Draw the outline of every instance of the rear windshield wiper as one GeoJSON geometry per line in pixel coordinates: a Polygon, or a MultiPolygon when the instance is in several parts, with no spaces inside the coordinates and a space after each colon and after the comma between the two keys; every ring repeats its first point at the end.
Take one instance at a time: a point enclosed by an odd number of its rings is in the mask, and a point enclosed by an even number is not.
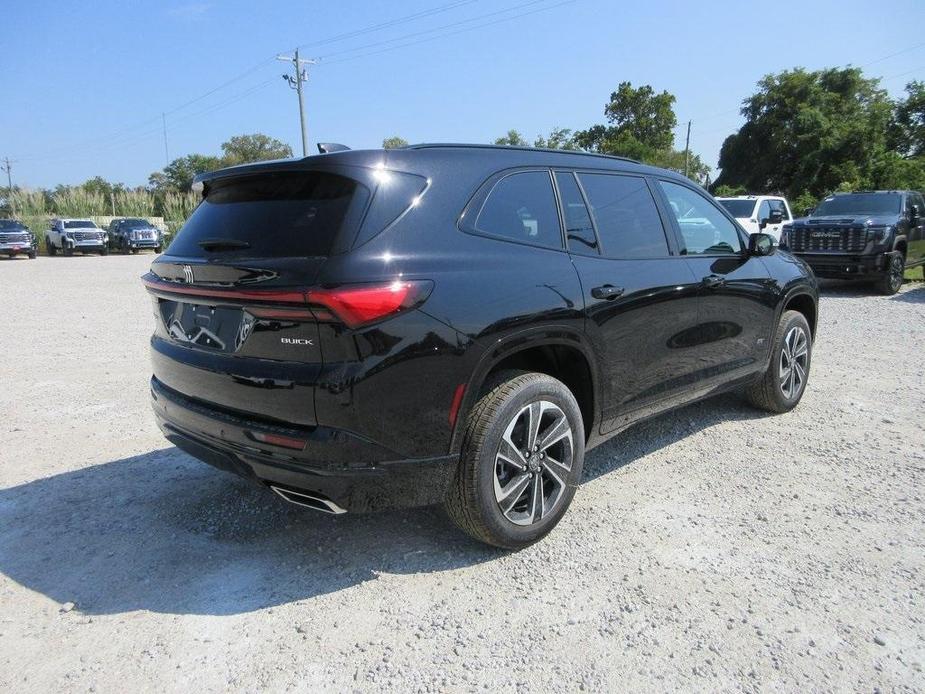
{"type": "Polygon", "coordinates": [[[211,238],[199,241],[197,245],[207,251],[213,251],[234,250],[250,248],[250,243],[244,241],[233,239],[211,238]]]}

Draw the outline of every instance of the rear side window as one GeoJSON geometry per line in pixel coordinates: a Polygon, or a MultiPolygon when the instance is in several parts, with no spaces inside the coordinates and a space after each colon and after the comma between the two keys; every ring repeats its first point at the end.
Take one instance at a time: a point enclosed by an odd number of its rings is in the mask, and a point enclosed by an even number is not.
{"type": "Polygon", "coordinates": [[[552,185],[549,174],[543,170],[511,174],[499,180],[489,194],[479,213],[475,223],[475,231],[521,243],[556,248],[562,248],[560,224],[552,185]]]}
{"type": "Polygon", "coordinates": [[[648,258],[669,256],[669,252],[664,230],[653,198],[645,179],[633,176],[581,173],[579,179],[589,200],[600,238],[603,255],[614,258],[648,258]]]}
{"type": "Polygon", "coordinates": [[[368,188],[349,178],[326,172],[302,172],[266,174],[216,182],[207,190],[207,194],[167,249],[170,254],[191,257],[213,256],[278,257],[326,256],[330,253],[334,240],[339,233],[349,233],[352,239],[369,198],[368,188]],[[208,250],[202,247],[206,241],[227,243],[214,245],[208,250]]]}
{"type": "Polygon", "coordinates": [[[598,254],[598,245],[590,215],[573,174],[564,172],[555,173],[565,223],[567,244],[570,252],[598,254]]]}

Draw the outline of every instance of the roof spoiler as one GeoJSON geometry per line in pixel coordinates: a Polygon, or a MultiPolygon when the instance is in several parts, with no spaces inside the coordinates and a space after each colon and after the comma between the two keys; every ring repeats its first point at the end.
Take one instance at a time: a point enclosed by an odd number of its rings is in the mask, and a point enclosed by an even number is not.
{"type": "Polygon", "coordinates": [[[322,154],[340,151],[346,151],[351,149],[347,146],[342,144],[336,143],[322,143],[318,142],[317,145],[319,152],[322,154]]]}

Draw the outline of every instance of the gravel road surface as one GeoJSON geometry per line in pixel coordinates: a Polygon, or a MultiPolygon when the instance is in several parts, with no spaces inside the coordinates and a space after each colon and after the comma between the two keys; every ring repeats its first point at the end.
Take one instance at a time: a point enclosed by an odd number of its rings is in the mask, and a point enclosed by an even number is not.
{"type": "Polygon", "coordinates": [[[152,329],[151,305],[138,280],[152,258],[148,255],[0,261],[0,292],[7,315],[0,345],[0,691],[217,691],[237,689],[369,691],[780,690],[923,691],[925,658],[925,284],[914,282],[890,299],[839,285],[825,289],[808,393],[794,413],[774,417],[755,412],[734,396],[719,397],[638,426],[588,454],[584,481],[568,514],[547,541],[515,554],[485,548],[460,535],[438,509],[331,517],[288,506],[270,493],[199,463],[165,443],[149,415],[147,341],[152,329]]]}

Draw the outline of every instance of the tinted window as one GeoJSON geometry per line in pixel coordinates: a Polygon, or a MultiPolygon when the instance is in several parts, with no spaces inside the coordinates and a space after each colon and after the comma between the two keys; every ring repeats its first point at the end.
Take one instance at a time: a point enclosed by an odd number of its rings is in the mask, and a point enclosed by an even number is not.
{"type": "Polygon", "coordinates": [[[663,257],[668,255],[668,247],[661,221],[653,198],[644,179],[639,177],[602,174],[579,174],[579,178],[587,196],[598,231],[603,254],[615,258],[640,258],[663,257]]]}
{"type": "Polygon", "coordinates": [[[736,218],[750,218],[755,206],[755,200],[729,199],[719,200],[720,204],[736,218]]]}
{"type": "Polygon", "coordinates": [[[352,179],[325,172],[274,173],[216,182],[208,189],[206,196],[181,229],[169,247],[169,253],[182,256],[235,255],[255,257],[300,257],[328,255],[335,237],[348,220],[353,220],[365,208],[369,195],[367,189],[352,179]],[[233,250],[222,249],[207,253],[198,243],[209,239],[243,242],[246,246],[233,250]]]}
{"type": "Polygon", "coordinates": [[[0,220],[0,230],[18,230],[27,228],[20,222],[15,220],[0,220]]]}
{"type": "Polygon", "coordinates": [[[759,207],[758,218],[759,222],[769,219],[771,211],[771,207],[770,202],[766,200],[761,203],[759,207]]]}
{"type": "Polygon", "coordinates": [[[790,219],[786,206],[782,200],[770,200],[769,202],[770,210],[780,212],[782,219],[786,221],[790,219]]]}
{"type": "Polygon", "coordinates": [[[858,194],[851,194],[831,196],[823,200],[814,212],[814,216],[836,215],[877,214],[900,214],[902,198],[899,194],[856,193],[858,194]]]}
{"type": "Polygon", "coordinates": [[[570,251],[581,253],[586,252],[597,254],[598,246],[591,218],[573,174],[560,172],[555,174],[565,222],[567,243],[570,251]]]}
{"type": "Polygon", "coordinates": [[[74,220],[64,222],[64,228],[97,228],[94,222],[87,220],[74,220]]]}
{"type": "Polygon", "coordinates": [[[547,172],[524,172],[506,176],[498,181],[487,198],[476,220],[475,227],[478,231],[518,242],[549,247],[561,248],[561,230],[551,181],[547,172]]]}
{"type": "Polygon", "coordinates": [[[740,253],[742,249],[741,241],[734,224],[722,214],[718,208],[704,196],[685,186],[665,181],[658,181],[667,198],[669,205],[679,224],[684,247],[681,253],[712,255],[740,253]]]}

